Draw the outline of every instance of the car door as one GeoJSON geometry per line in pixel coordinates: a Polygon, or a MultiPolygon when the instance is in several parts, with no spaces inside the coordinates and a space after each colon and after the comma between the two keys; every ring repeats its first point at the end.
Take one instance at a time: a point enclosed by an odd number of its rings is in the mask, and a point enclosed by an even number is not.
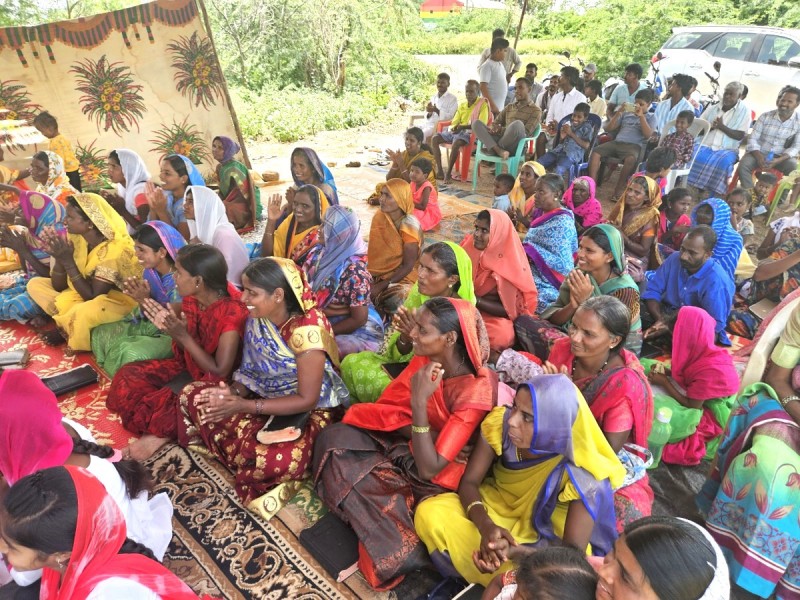
{"type": "MultiPolygon", "coordinates": [[[[713,65],[714,61],[719,61],[721,66],[719,80],[721,88],[731,81],[740,81],[745,67],[749,65],[748,61],[752,55],[755,42],[759,37],[759,33],[743,31],[726,32],[704,47],[711,57],[710,64],[698,64],[698,68],[702,67],[701,75],[695,75],[699,83],[699,87],[703,92],[710,91],[709,80],[705,73],[715,76],[713,65]]],[[[699,59],[697,63],[703,63],[699,59]]]]}
{"type": "Polygon", "coordinates": [[[779,91],[786,85],[797,85],[800,81],[800,69],[788,67],[788,61],[800,55],[800,41],[784,35],[772,34],[762,35],[758,49],[753,55],[752,62],[748,62],[744,68],[741,81],[749,88],[749,94],[744,102],[758,114],[774,109],[779,91]]]}

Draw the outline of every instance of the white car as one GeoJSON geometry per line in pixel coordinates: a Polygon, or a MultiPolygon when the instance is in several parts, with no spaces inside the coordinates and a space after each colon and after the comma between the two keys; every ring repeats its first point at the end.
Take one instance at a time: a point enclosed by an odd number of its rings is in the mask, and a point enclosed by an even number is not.
{"type": "MultiPolygon", "coordinates": [[[[745,102],[757,115],[775,108],[778,92],[786,85],[800,86],[800,30],[771,27],[728,25],[704,25],[673,28],[673,34],[660,50],[662,56],[659,66],[661,75],[669,77],[677,73],[683,73],[695,77],[698,82],[698,90],[705,95],[713,92],[708,75],[715,76],[714,63],[720,62],[720,96],[724,86],[733,81],[740,81],[747,86],[749,92],[745,102]]],[[[652,66],[647,79],[653,80],[652,66]]]]}

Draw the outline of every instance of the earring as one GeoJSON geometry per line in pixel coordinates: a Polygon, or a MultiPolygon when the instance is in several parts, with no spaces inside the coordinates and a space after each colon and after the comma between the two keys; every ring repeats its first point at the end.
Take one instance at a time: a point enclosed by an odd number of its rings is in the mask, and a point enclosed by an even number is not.
{"type": "Polygon", "coordinates": [[[453,284],[451,284],[453,283],[449,284],[449,288],[453,288],[453,284]]]}

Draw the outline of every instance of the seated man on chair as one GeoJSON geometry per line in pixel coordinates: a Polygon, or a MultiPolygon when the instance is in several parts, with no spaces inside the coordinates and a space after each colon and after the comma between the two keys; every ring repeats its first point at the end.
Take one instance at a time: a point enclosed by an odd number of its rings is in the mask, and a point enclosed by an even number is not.
{"type": "Polygon", "coordinates": [[[436,162],[437,172],[437,179],[443,179],[446,184],[451,181],[451,173],[462,147],[469,144],[473,126],[476,122],[487,123],[489,115],[489,105],[485,98],[479,97],[480,84],[474,80],[469,80],[466,85],[465,90],[466,101],[459,106],[448,130],[434,135],[431,141],[433,154],[436,162]],[[452,144],[450,151],[448,168],[446,174],[443,170],[440,145],[444,143],[452,144]]]}
{"type": "Polygon", "coordinates": [[[431,97],[425,109],[426,114],[424,123],[421,127],[423,132],[425,141],[427,141],[435,134],[437,125],[439,121],[450,121],[454,116],[458,107],[458,99],[454,94],[448,91],[450,84],[450,76],[446,73],[440,73],[437,78],[437,93],[431,97]]]}
{"type": "Polygon", "coordinates": [[[628,179],[635,169],[643,146],[655,130],[655,117],[647,112],[653,99],[653,92],[649,89],[643,89],[636,92],[634,105],[626,102],[618,106],[610,120],[604,123],[604,131],[617,134],[614,140],[595,147],[590,157],[588,175],[599,184],[598,178],[601,162],[611,159],[623,162],[613,197],[618,199],[627,184],[628,179]]]}
{"type": "Polygon", "coordinates": [[[590,106],[586,103],[579,103],[574,110],[570,121],[562,124],[559,137],[553,150],[547,152],[537,160],[549,172],[553,172],[565,178],[573,165],[577,165],[583,162],[584,155],[590,144],[594,133],[594,128],[588,120],[590,112],[590,106]]]}
{"type": "Polygon", "coordinates": [[[478,121],[473,124],[473,130],[483,145],[483,151],[487,154],[495,154],[505,160],[511,154],[516,153],[519,144],[525,137],[530,137],[539,125],[542,111],[530,98],[530,82],[524,77],[516,80],[514,102],[506,106],[490,126],[478,121]]]}
{"type": "Polygon", "coordinates": [[[800,152],[800,113],[796,110],[800,101],[800,89],[793,86],[786,86],[781,91],[777,100],[777,110],[762,113],[756,121],[746,147],[747,151],[740,161],[738,170],[740,186],[746,189],[753,188],[753,171],[757,168],[776,169],[786,175],[792,172],[797,166],[797,159],[800,152]]]}
{"type": "Polygon", "coordinates": [[[728,346],[732,345],[725,331],[726,324],[732,305],[734,290],[734,281],[712,256],[718,237],[709,226],[698,226],[688,232],[682,242],[680,251],[672,253],[656,271],[641,296],[641,314],[645,340],[670,333],[670,316],[675,315],[682,306],[695,306],[703,309],[714,318],[717,343],[728,346]]]}

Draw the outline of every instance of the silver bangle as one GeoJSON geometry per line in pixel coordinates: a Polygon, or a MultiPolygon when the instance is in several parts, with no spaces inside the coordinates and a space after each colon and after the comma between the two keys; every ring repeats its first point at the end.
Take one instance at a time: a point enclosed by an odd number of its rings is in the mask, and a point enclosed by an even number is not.
{"type": "Polygon", "coordinates": [[[781,399],[780,398],[780,403],[784,409],[785,408],[786,408],[789,403],[792,402],[796,402],[800,401],[800,396],[796,395],[791,395],[793,396],[788,396],[781,399]]]}

